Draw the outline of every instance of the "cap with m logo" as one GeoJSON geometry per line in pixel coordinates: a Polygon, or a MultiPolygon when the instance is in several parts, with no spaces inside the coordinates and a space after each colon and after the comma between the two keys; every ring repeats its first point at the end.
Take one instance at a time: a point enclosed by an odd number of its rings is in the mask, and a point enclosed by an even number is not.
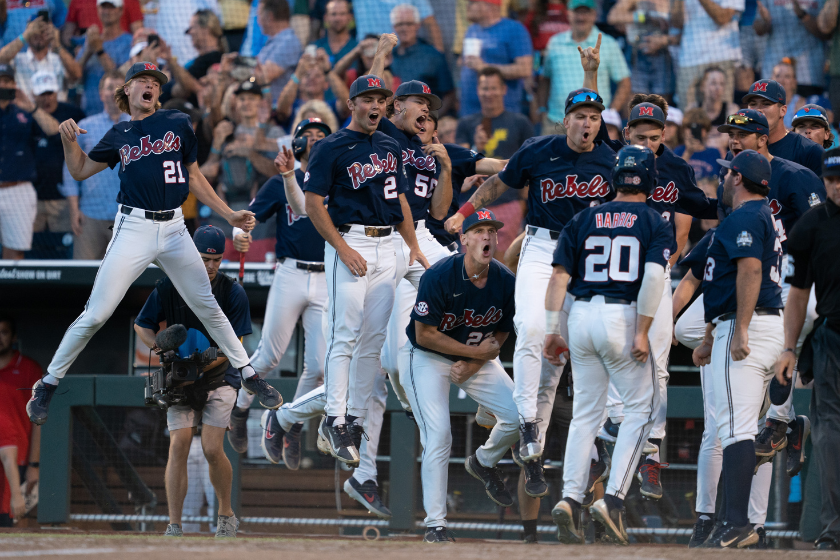
{"type": "Polygon", "coordinates": [[[659,106],[652,103],[645,102],[636,105],[631,109],[628,122],[628,126],[632,126],[641,121],[650,122],[664,128],[666,120],[666,114],[659,106]]]}
{"type": "Polygon", "coordinates": [[[471,229],[475,227],[487,225],[493,226],[498,230],[504,226],[503,222],[497,220],[494,214],[490,209],[482,208],[466,218],[462,224],[462,233],[466,233],[471,229]]]}
{"type": "Polygon", "coordinates": [[[750,99],[754,97],[762,97],[774,103],[785,104],[786,100],[786,92],[784,88],[779,82],[768,79],[763,79],[752,84],[747,94],[742,97],[742,103],[747,104],[750,99]]]}
{"type": "Polygon", "coordinates": [[[415,96],[426,99],[429,103],[429,111],[436,111],[442,106],[442,102],[438,96],[432,93],[431,88],[424,82],[417,80],[410,80],[400,84],[395,94],[396,98],[400,99],[415,96]]]}
{"type": "Polygon", "coordinates": [[[374,75],[365,75],[359,77],[351,84],[349,92],[349,98],[352,99],[362,94],[369,93],[379,93],[385,95],[386,98],[393,95],[392,91],[382,86],[381,78],[374,75]]]}

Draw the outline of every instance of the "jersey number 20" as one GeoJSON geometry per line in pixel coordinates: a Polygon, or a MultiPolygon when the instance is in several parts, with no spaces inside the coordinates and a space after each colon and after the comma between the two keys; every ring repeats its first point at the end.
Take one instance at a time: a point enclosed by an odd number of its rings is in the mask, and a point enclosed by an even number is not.
{"type": "Polygon", "coordinates": [[[612,239],[605,236],[589,236],[585,242],[585,251],[600,250],[600,252],[587,255],[585,262],[585,272],[583,280],[587,282],[606,282],[610,280],[625,282],[635,282],[639,276],[640,244],[638,238],[631,236],[618,236],[612,239]],[[624,248],[630,249],[626,263],[627,269],[622,271],[622,253],[624,248]]]}
{"type": "Polygon", "coordinates": [[[164,175],[165,183],[185,183],[185,179],[181,169],[181,161],[163,161],[164,175]],[[176,176],[176,169],[177,171],[177,179],[176,176]]]}
{"type": "Polygon", "coordinates": [[[384,193],[384,199],[393,199],[398,197],[397,189],[396,178],[392,176],[386,178],[385,182],[384,193]]]}

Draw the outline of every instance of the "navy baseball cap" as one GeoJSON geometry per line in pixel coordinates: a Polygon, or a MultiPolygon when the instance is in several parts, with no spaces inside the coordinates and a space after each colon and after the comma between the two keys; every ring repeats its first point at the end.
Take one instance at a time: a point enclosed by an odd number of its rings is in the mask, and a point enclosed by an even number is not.
{"type": "Polygon", "coordinates": [[[220,228],[210,225],[206,225],[198,228],[193,237],[194,242],[199,253],[207,254],[222,255],[225,250],[225,234],[220,228]]]}
{"type": "Polygon", "coordinates": [[[616,163],[612,172],[612,186],[616,189],[623,187],[638,190],[644,193],[649,193],[655,188],[657,180],[656,161],[653,151],[646,147],[636,146],[624,146],[618,153],[616,163]]]}
{"type": "Polygon", "coordinates": [[[627,126],[631,126],[639,122],[647,121],[655,123],[664,128],[666,121],[666,116],[661,108],[654,104],[645,102],[646,103],[641,103],[633,107],[630,112],[630,116],[628,121],[627,126]]]}
{"type": "Polygon", "coordinates": [[[823,126],[828,130],[830,130],[830,125],[828,119],[826,110],[821,106],[814,104],[806,104],[796,112],[792,120],[792,125],[794,128],[804,121],[812,120],[817,122],[823,126]]]}
{"type": "Polygon", "coordinates": [[[592,106],[597,108],[602,112],[605,108],[602,97],[595,91],[586,88],[582,88],[571,92],[570,92],[566,99],[565,106],[565,114],[568,114],[579,106],[592,106]]]}
{"type": "Polygon", "coordinates": [[[750,133],[756,133],[762,135],[769,135],[769,126],[766,117],[758,111],[753,109],[740,109],[737,113],[728,116],[724,125],[720,125],[717,130],[723,133],[727,133],[731,130],[739,130],[750,133]]]}
{"type": "Polygon", "coordinates": [[[785,104],[786,100],[786,93],[784,88],[781,84],[774,80],[768,79],[762,79],[752,84],[748,93],[742,97],[741,103],[746,104],[751,97],[762,97],[774,103],[785,104]]]}
{"type": "Polygon", "coordinates": [[[429,100],[430,110],[438,110],[442,105],[442,101],[437,95],[433,94],[427,84],[418,80],[411,80],[400,84],[395,94],[396,98],[412,96],[417,96],[429,100]]]}
{"type": "Polygon", "coordinates": [[[823,156],[822,177],[835,177],[840,176],[840,148],[834,148],[824,152],[823,156]]]}
{"type": "Polygon", "coordinates": [[[495,214],[490,210],[485,208],[481,208],[466,218],[462,224],[462,234],[466,233],[472,228],[481,225],[493,225],[497,230],[503,227],[504,223],[496,219],[495,214]]]}
{"type": "Polygon", "coordinates": [[[318,128],[328,137],[332,132],[329,126],[319,118],[314,117],[312,118],[302,120],[295,128],[293,135],[294,138],[298,138],[304,131],[310,128],[318,128]]]}
{"type": "Polygon", "coordinates": [[[262,96],[263,94],[261,86],[254,81],[247,81],[241,82],[235,91],[233,95],[239,95],[243,93],[248,93],[256,95],[262,96]]]}
{"type": "Polygon", "coordinates": [[[15,78],[15,70],[10,65],[6,64],[0,64],[0,77],[8,77],[14,80],[15,78]]]}
{"type": "Polygon", "coordinates": [[[723,167],[732,170],[741,174],[748,179],[757,184],[768,187],[771,176],[771,168],[770,163],[764,156],[753,150],[745,150],[741,152],[730,161],[723,159],[717,159],[717,162],[723,167]]]}
{"type": "Polygon", "coordinates": [[[140,75],[150,75],[155,77],[162,85],[168,82],[168,79],[165,74],[160,71],[157,65],[150,62],[142,62],[142,61],[133,64],[126,73],[125,82],[127,83],[132,79],[140,75]]]}
{"type": "Polygon", "coordinates": [[[374,92],[375,93],[381,93],[387,97],[391,97],[393,92],[382,86],[382,82],[380,78],[374,75],[363,75],[356,79],[351,85],[349,91],[349,98],[352,99],[364,93],[374,92]]]}

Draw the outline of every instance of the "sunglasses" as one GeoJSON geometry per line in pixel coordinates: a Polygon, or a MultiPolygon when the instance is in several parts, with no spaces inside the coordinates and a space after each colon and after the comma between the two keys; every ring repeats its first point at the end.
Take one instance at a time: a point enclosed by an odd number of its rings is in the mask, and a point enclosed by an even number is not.
{"type": "Polygon", "coordinates": [[[592,92],[580,92],[567,101],[566,107],[580,103],[585,102],[595,102],[603,105],[603,100],[599,94],[592,92]]]}
{"type": "Polygon", "coordinates": [[[764,127],[764,125],[758,121],[749,117],[738,114],[728,116],[726,120],[726,124],[731,125],[740,125],[753,124],[764,127]]]}
{"type": "Polygon", "coordinates": [[[823,122],[827,125],[828,123],[827,117],[817,110],[812,110],[808,108],[802,108],[796,112],[793,118],[795,119],[800,118],[807,118],[819,120],[823,122]]]}

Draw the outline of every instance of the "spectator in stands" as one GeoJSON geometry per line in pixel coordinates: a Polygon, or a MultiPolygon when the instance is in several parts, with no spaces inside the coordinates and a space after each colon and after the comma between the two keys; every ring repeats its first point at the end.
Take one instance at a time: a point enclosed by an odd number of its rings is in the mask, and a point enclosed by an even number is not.
{"type": "Polygon", "coordinates": [[[324,49],[329,58],[330,66],[334,65],[356,47],[357,42],[350,32],[350,24],[352,20],[352,9],[350,3],[346,0],[333,0],[326,4],[326,11],[324,15],[324,26],[326,31],[325,35],[314,43],[316,47],[324,49]]]}
{"type": "Polygon", "coordinates": [[[764,57],[764,51],[766,46],[767,36],[758,36],[753,26],[757,15],[757,0],[745,0],[744,10],[739,19],[739,41],[742,55],[740,61],[736,63],[734,86],[734,99],[740,99],[747,91],[749,87],[757,78],[761,70],[761,64],[764,57]]]}
{"type": "Polygon", "coordinates": [[[837,8],[840,4],[840,0],[826,0],[821,10],[817,19],[818,26],[821,32],[827,37],[831,37],[829,55],[829,70],[830,82],[829,87],[830,105],[838,110],[838,114],[840,114],[840,32],[838,32],[838,22],[840,22],[840,9],[837,8]]]}
{"type": "Polygon", "coordinates": [[[64,24],[67,13],[67,8],[63,0],[54,0],[24,1],[2,1],[3,10],[0,14],[0,24],[2,24],[2,38],[0,38],[0,46],[8,44],[24,32],[29,22],[37,16],[38,12],[45,9],[49,11],[49,19],[55,27],[60,29],[64,24]]]}
{"type": "Polygon", "coordinates": [[[33,184],[37,165],[34,154],[35,146],[42,131],[48,136],[57,134],[59,123],[49,114],[35,105],[21,90],[16,87],[14,70],[9,65],[0,65],[0,160],[3,164],[0,168],[0,243],[3,247],[2,255],[3,259],[23,259],[23,252],[31,248],[33,223],[37,212],[37,196],[33,184]]]}
{"type": "Polygon", "coordinates": [[[326,101],[339,120],[344,120],[349,114],[347,103],[349,91],[344,82],[334,73],[326,73],[324,69],[329,70],[329,59],[325,51],[320,50],[315,57],[305,54],[300,59],[294,74],[283,89],[277,101],[276,110],[277,121],[288,129],[293,130],[288,125],[295,111],[303,104],[309,101],[316,100],[326,101]]]}
{"type": "Polygon", "coordinates": [[[718,127],[724,124],[727,116],[736,113],[739,105],[724,100],[726,81],[725,72],[718,66],[709,66],[704,72],[698,90],[698,103],[709,119],[711,128],[708,134],[707,142],[720,149],[725,153],[728,149],[728,135],[718,132],[718,127]]]}
{"type": "Polygon", "coordinates": [[[530,37],[522,23],[501,16],[501,0],[470,0],[467,9],[467,16],[472,25],[466,30],[462,52],[460,80],[461,95],[460,116],[471,115],[480,112],[480,105],[477,92],[479,72],[489,66],[499,68],[506,81],[507,91],[505,98],[505,107],[508,111],[521,112],[524,90],[524,81],[531,78],[533,66],[533,58],[530,37]]]}
{"type": "Polygon", "coordinates": [[[240,51],[241,55],[247,57],[256,57],[265,44],[268,38],[263,32],[258,24],[259,14],[259,6],[262,0],[251,0],[247,25],[245,34],[240,51]]]}
{"type": "Polygon", "coordinates": [[[683,22],[677,73],[677,102],[683,110],[699,105],[697,98],[697,86],[706,69],[711,66],[719,66],[725,73],[725,82],[723,100],[727,102],[733,102],[735,65],[741,58],[738,23],[739,14],[744,11],[744,0],[675,0],[672,16],[675,20],[683,22]]]}
{"type": "Polygon", "coordinates": [[[452,144],[456,143],[456,132],[459,120],[451,116],[444,116],[439,119],[437,136],[441,144],[452,144]]]}
{"type": "Polygon", "coordinates": [[[259,26],[268,39],[257,57],[262,66],[263,80],[271,85],[271,98],[272,104],[276,101],[291,75],[292,70],[301,56],[302,50],[300,42],[289,24],[290,16],[289,5],[286,0],[260,0],[259,9],[259,26]]]}
{"type": "MultiPolygon", "coordinates": [[[[103,258],[112,235],[111,227],[118,209],[116,199],[120,189],[119,168],[107,169],[83,181],[74,180],[65,165],[63,169],[63,182],[59,189],[69,203],[72,229],[74,236],[73,259],[94,260],[103,258]]],[[[115,69],[105,73],[100,80],[99,93],[103,111],[77,122],[78,126],[88,132],[77,137],[80,148],[87,153],[95,147],[105,134],[116,123],[129,121],[131,117],[119,110],[114,99],[114,91],[124,83],[124,75],[115,69]]]]}
{"type": "Polygon", "coordinates": [[[667,115],[665,128],[663,132],[663,138],[662,142],[669,148],[673,150],[683,143],[681,130],[684,113],[678,108],[669,106],[667,115]]]}
{"type": "Polygon", "coordinates": [[[0,471],[0,527],[12,527],[14,519],[20,519],[25,512],[24,493],[20,492],[22,481],[26,483],[26,495],[39,483],[40,427],[31,423],[25,410],[26,404],[31,396],[31,387],[42,377],[42,370],[38,363],[20,353],[16,348],[17,339],[16,322],[11,316],[0,313],[0,411],[0,461],[3,467],[0,471]]]}
{"type": "Polygon", "coordinates": [[[543,51],[547,46],[549,40],[554,35],[568,31],[569,25],[567,8],[565,3],[557,0],[538,0],[531,2],[531,6],[522,21],[531,36],[534,51],[543,51]]]}
{"type": "Polygon", "coordinates": [[[415,6],[408,4],[400,4],[391,11],[391,21],[399,41],[398,46],[392,51],[393,60],[390,66],[392,71],[402,82],[418,80],[427,84],[433,93],[442,99],[442,106],[439,110],[439,114],[447,114],[455,104],[455,88],[445,55],[417,36],[420,26],[420,14],[415,6]]]}
{"type": "Polygon", "coordinates": [[[614,109],[606,109],[602,112],[601,116],[603,124],[606,125],[608,134],[611,140],[618,140],[622,138],[623,125],[621,115],[614,109]]]}
{"type": "MultiPolygon", "coordinates": [[[[359,76],[366,74],[371,67],[378,47],[379,37],[372,35],[363,38],[357,46],[335,64],[331,72],[344,79],[345,83],[348,87],[359,76]]],[[[385,61],[385,70],[381,77],[383,87],[395,92],[401,82],[389,69],[393,60],[393,50],[387,54],[385,61]]]]}
{"type": "Polygon", "coordinates": [[[99,85],[103,74],[107,71],[118,67],[129,59],[132,41],[132,36],[121,29],[120,22],[123,10],[122,5],[123,0],[97,0],[97,9],[103,28],[102,33],[95,25],[86,29],[84,46],[77,57],[83,69],[84,79],[84,91],[82,107],[86,114],[91,115],[102,112],[102,105],[99,94],[99,85]]]}
{"type": "Polygon", "coordinates": [[[218,0],[156,0],[157,11],[146,11],[144,19],[144,27],[154,29],[171,49],[172,53],[183,65],[194,59],[199,55],[193,44],[191,37],[185,33],[190,27],[193,16],[200,10],[210,10],[218,16],[219,12],[218,0]]]}
{"type": "Polygon", "coordinates": [[[28,96],[32,97],[31,79],[36,72],[43,71],[53,74],[59,83],[58,93],[60,102],[67,99],[67,82],[73,82],[82,77],[82,69],[71,53],[64,49],[59,40],[59,32],[50,22],[46,22],[41,18],[36,18],[28,24],[24,32],[0,50],[0,64],[13,63],[16,71],[16,83],[28,96]],[[22,50],[28,46],[27,50],[22,50]]]}
{"type": "MultiPolygon", "coordinates": [[[[61,139],[59,134],[48,136],[38,129],[35,156],[37,162],[37,172],[34,184],[37,194],[37,212],[33,227],[35,233],[47,230],[53,232],[69,232],[71,228],[68,204],[58,187],[62,182],[62,170],[64,163],[64,153],[61,139]]],[[[78,123],[85,117],[84,112],[75,105],[58,101],[58,93],[60,88],[56,77],[48,72],[38,72],[32,78],[32,89],[37,107],[53,117],[59,123],[71,118],[78,123]]]]}
{"type": "Polygon", "coordinates": [[[683,121],[683,135],[685,139],[685,144],[676,148],[674,153],[690,164],[694,171],[697,183],[711,181],[717,185],[718,177],[721,167],[716,160],[722,157],[721,151],[715,147],[709,147],[707,144],[709,133],[712,127],[711,122],[706,112],[701,108],[695,108],[686,112],[683,121]]]}
{"type": "Polygon", "coordinates": [[[830,128],[830,124],[826,110],[822,107],[812,104],[804,106],[796,113],[792,120],[792,126],[795,133],[805,137],[827,149],[833,145],[835,138],[830,128]]]}
{"type": "Polygon", "coordinates": [[[221,14],[221,20],[223,23],[223,32],[228,44],[228,48],[230,52],[238,52],[242,44],[248,21],[249,13],[249,4],[248,0],[219,0],[218,4],[221,14]]]}
{"type": "Polygon", "coordinates": [[[354,0],[353,5],[353,11],[356,24],[357,37],[365,37],[370,34],[377,35],[384,33],[395,33],[391,17],[392,9],[400,4],[406,4],[413,5],[418,11],[420,20],[428,35],[430,42],[438,51],[443,52],[444,48],[443,38],[438,24],[436,20],[429,0],[354,0]]]}
{"type": "MultiPolygon", "coordinates": [[[[564,106],[566,97],[570,91],[579,88],[584,78],[578,48],[594,47],[601,32],[595,25],[597,15],[595,0],[570,0],[568,6],[571,29],[550,39],[545,55],[543,73],[540,77],[538,95],[540,111],[544,113],[543,132],[564,132],[561,123],[565,114],[564,106]]],[[[598,75],[598,88],[606,106],[624,112],[631,93],[630,72],[624,57],[616,41],[608,35],[602,35],[602,41],[600,50],[601,70],[598,75]],[[611,84],[615,84],[615,95],[610,94],[613,90],[611,84]]]]}
{"type": "Polygon", "coordinates": [[[198,56],[182,66],[168,44],[163,45],[161,56],[166,61],[168,70],[172,73],[173,81],[165,85],[163,89],[171,83],[170,90],[172,96],[195,100],[195,96],[201,88],[199,81],[213,64],[221,63],[223,53],[227,52],[227,46],[219,19],[212,10],[199,10],[193,15],[186,33],[191,39],[198,56]]]}
{"type": "Polygon", "coordinates": [[[318,118],[330,127],[331,131],[337,131],[339,126],[335,114],[325,102],[318,100],[313,100],[307,102],[300,106],[296,112],[289,130],[294,130],[303,119],[318,118]]]}
{"type": "MultiPolygon", "coordinates": [[[[62,43],[70,47],[72,38],[76,36],[77,31],[83,34],[86,29],[95,25],[102,30],[102,26],[97,13],[97,0],[70,0],[67,14],[64,26],[61,31],[62,43]]],[[[143,25],[143,15],[139,0],[124,0],[123,13],[120,23],[122,29],[128,33],[133,33],[143,25]]]]}

